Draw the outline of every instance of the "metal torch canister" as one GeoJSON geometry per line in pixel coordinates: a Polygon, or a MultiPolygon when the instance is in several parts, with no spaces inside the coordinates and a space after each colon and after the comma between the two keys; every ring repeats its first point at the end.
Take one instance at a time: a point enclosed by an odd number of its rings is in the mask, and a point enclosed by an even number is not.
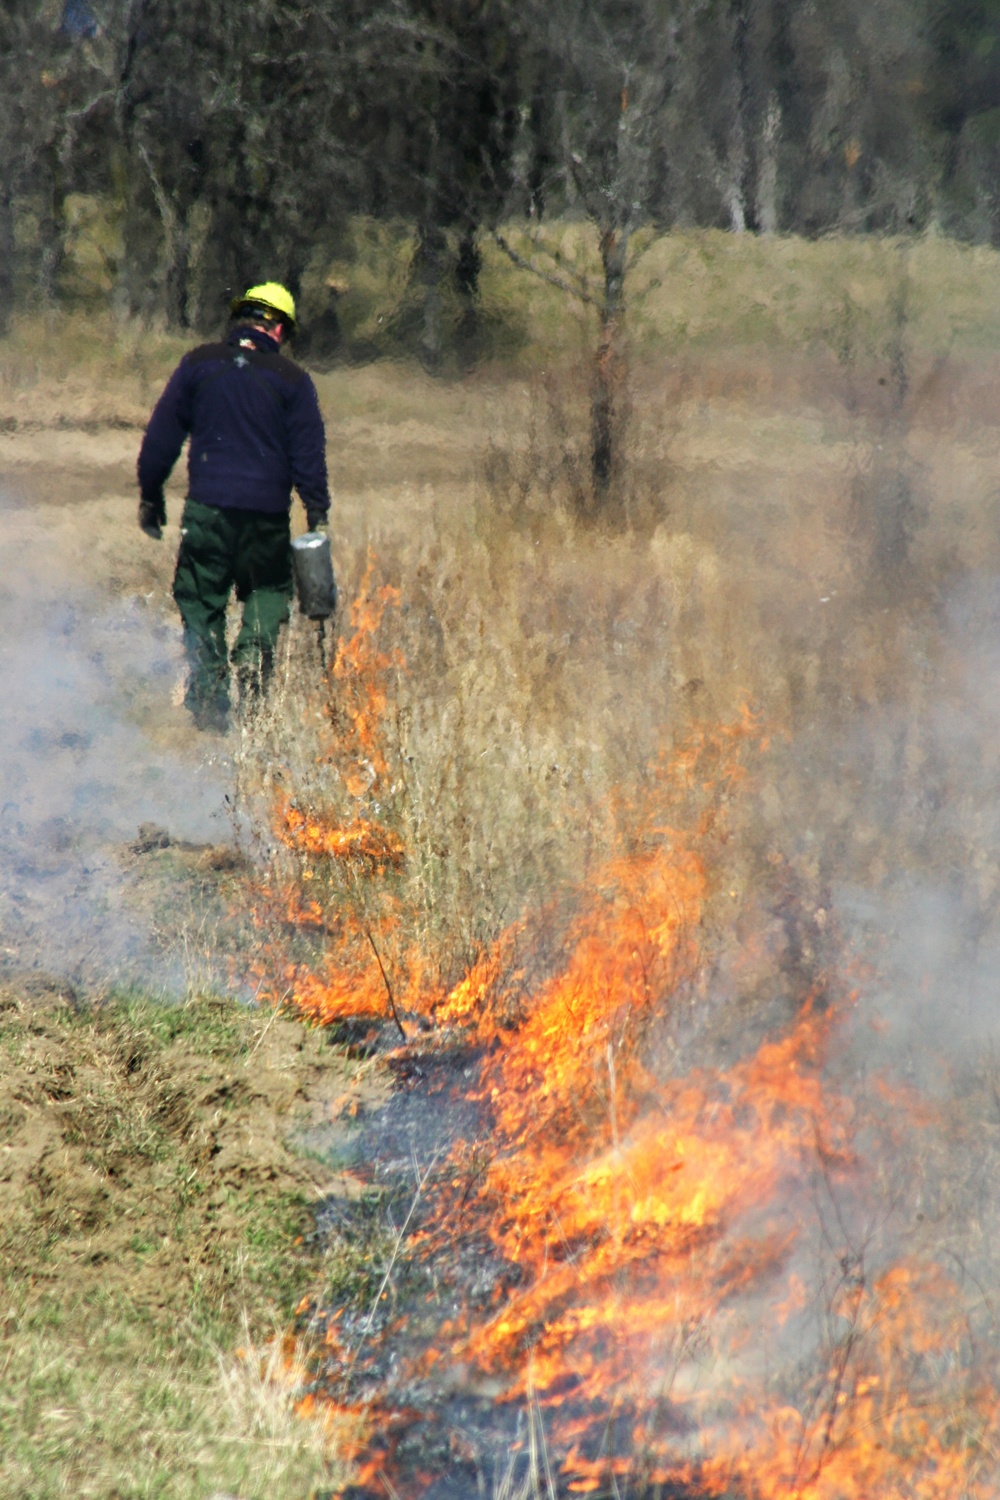
{"type": "Polygon", "coordinates": [[[337,598],[329,537],[323,532],[308,532],[292,540],[293,569],[300,612],[317,623],[317,645],[321,669],[325,672],[327,667],[325,643],[325,622],[336,612],[337,598]]]}
{"type": "Polygon", "coordinates": [[[307,617],[317,621],[324,621],[335,613],[337,605],[337,593],[333,570],[329,537],[323,532],[308,532],[292,540],[293,569],[300,612],[307,617]]]}

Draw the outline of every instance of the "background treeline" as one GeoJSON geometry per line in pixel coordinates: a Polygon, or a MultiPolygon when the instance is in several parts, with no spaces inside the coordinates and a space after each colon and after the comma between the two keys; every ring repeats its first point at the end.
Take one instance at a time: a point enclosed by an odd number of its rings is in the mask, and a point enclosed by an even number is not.
{"type": "MultiPolygon", "coordinates": [[[[509,232],[570,215],[593,224],[601,253],[600,308],[613,319],[636,229],[704,226],[763,233],[939,231],[1000,244],[1000,0],[658,0],[225,0],[7,0],[0,9],[0,332],[17,306],[80,296],[66,270],[67,249],[87,212],[103,214],[101,280],[115,307],[179,327],[216,327],[228,293],[264,273],[310,294],[314,339],[336,343],[336,286],[326,290],[315,268],[357,257],[356,221],[404,229],[413,249],[405,264],[411,324],[398,330],[433,364],[446,340],[473,326],[483,237],[517,255],[509,232]]],[[[545,273],[590,296],[555,252],[545,273]]]]}

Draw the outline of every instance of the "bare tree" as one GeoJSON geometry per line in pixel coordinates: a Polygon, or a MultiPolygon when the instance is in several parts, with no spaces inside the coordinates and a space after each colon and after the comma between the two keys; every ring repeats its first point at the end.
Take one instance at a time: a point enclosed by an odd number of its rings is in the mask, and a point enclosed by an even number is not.
{"type": "Polygon", "coordinates": [[[1000,96],[1000,42],[993,0],[970,0],[954,14],[928,0],[839,0],[821,7],[808,0],[332,0],[46,0],[11,0],[0,9],[0,326],[9,316],[16,284],[48,300],[61,295],[66,196],[81,190],[101,195],[123,221],[122,289],[127,306],[181,324],[211,322],[230,288],[264,268],[297,285],[316,246],[335,243],[339,223],[352,211],[410,223],[415,243],[408,308],[397,335],[410,340],[430,369],[440,367],[451,332],[476,326],[477,234],[515,220],[535,229],[551,214],[583,215],[594,225],[601,259],[598,274],[583,278],[548,254],[544,235],[521,256],[593,308],[599,325],[592,378],[591,439],[595,493],[610,490],[621,452],[628,278],[638,226],[714,225],[745,232],[899,231],[937,218],[964,235],[1000,238],[996,112],[1000,96]]]}
{"type": "Polygon", "coordinates": [[[337,221],[353,210],[411,220],[416,240],[412,279],[422,313],[417,347],[429,368],[439,366],[443,349],[442,286],[449,273],[471,304],[478,262],[473,240],[484,202],[502,181],[505,125],[502,9],[490,0],[472,7],[455,0],[388,0],[374,7],[363,0],[249,0],[238,12],[221,0],[139,0],[133,11],[122,82],[120,119],[130,186],[125,228],[129,305],[146,312],[161,308],[170,323],[204,322],[211,300],[265,266],[296,290],[315,246],[335,240],[337,221]]]}
{"type": "Polygon", "coordinates": [[[595,226],[601,271],[595,278],[568,266],[540,230],[532,232],[530,253],[519,251],[499,229],[493,230],[496,241],[509,257],[595,309],[598,327],[591,382],[591,468],[596,501],[604,507],[620,468],[624,432],[627,361],[625,326],[627,276],[637,257],[632,241],[636,230],[649,220],[663,142],[665,116],[675,82],[684,28],[672,7],[657,0],[604,1],[569,0],[560,7],[532,10],[536,73],[555,79],[558,122],[547,143],[548,185],[539,170],[539,154],[521,153],[522,178],[517,187],[539,218],[545,201],[566,199],[595,226]]]}
{"type": "Polygon", "coordinates": [[[61,245],[61,217],[60,148],[67,100],[72,96],[73,47],[49,7],[37,2],[6,5],[0,11],[0,333],[8,327],[15,296],[15,209],[18,198],[30,195],[38,227],[35,238],[34,275],[38,292],[48,301],[55,291],[61,245]]]}
{"type": "Polygon", "coordinates": [[[66,233],[65,198],[83,182],[109,194],[114,150],[113,108],[117,87],[119,52],[127,0],[66,0],[62,6],[38,0],[22,0],[0,8],[0,292],[0,331],[9,319],[18,268],[28,268],[34,294],[47,303],[59,297],[66,233]],[[34,234],[20,255],[16,254],[15,223],[19,210],[33,222],[34,234]]]}
{"type": "Polygon", "coordinates": [[[366,15],[361,34],[375,56],[374,78],[358,94],[355,138],[366,159],[362,174],[378,197],[416,225],[410,284],[418,307],[416,347],[424,366],[433,371],[440,368],[444,357],[446,288],[456,295],[461,305],[460,336],[474,334],[479,261],[475,240],[480,224],[496,214],[507,190],[519,83],[519,27],[506,0],[405,0],[389,0],[366,15]]]}

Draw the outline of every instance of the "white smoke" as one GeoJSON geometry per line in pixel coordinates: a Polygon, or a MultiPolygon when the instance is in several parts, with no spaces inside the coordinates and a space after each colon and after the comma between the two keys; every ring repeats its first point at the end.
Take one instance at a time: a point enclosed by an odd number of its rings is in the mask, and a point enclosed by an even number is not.
{"type": "Polygon", "coordinates": [[[0,968],[39,971],[88,986],[136,982],[163,992],[177,992],[185,983],[183,959],[152,940],[147,919],[130,903],[127,847],[144,821],[166,828],[173,838],[208,843],[224,842],[232,835],[226,799],[232,770],[220,742],[192,734],[182,753],[143,730],[143,709],[169,695],[182,670],[179,628],[142,594],[107,598],[79,577],[68,576],[55,548],[47,552],[45,528],[6,525],[14,513],[0,490],[0,922],[0,968]]]}

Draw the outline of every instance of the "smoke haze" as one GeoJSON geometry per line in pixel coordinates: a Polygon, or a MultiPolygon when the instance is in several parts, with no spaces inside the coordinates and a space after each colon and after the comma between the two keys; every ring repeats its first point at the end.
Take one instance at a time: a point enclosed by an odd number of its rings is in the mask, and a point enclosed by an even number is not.
{"type": "Polygon", "coordinates": [[[182,960],[154,943],[147,917],[130,907],[128,849],[143,822],[167,829],[172,839],[219,844],[232,835],[225,799],[232,768],[219,743],[195,738],[180,752],[150,731],[149,703],[168,701],[182,671],[179,632],[152,601],[135,592],[112,597],[75,571],[48,507],[14,508],[0,491],[0,675],[4,704],[0,720],[0,924],[3,968],[40,971],[87,987],[139,982],[157,991],[178,992],[185,984],[182,960]]]}

